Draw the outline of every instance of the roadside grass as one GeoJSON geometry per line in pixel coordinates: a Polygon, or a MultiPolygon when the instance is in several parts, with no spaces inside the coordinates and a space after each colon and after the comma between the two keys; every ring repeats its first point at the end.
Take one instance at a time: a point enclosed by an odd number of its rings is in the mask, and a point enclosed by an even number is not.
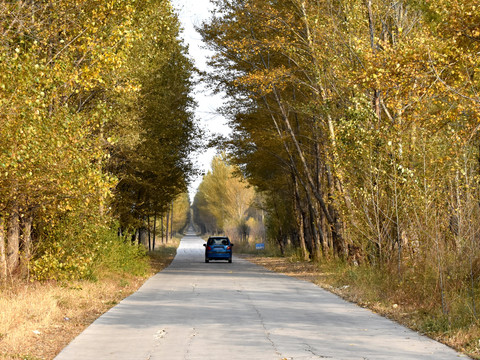
{"type": "Polygon", "coordinates": [[[162,270],[168,266],[176,255],[176,251],[180,243],[180,241],[183,236],[181,235],[175,235],[173,239],[170,239],[168,243],[161,244],[157,244],[154,252],[149,253],[151,269],[156,273],[162,270]]]}
{"type": "Polygon", "coordinates": [[[168,266],[175,256],[179,241],[178,237],[167,244],[161,244],[145,258],[147,265],[141,274],[132,274],[121,270],[115,271],[103,269],[99,269],[94,280],[69,281],[29,282],[25,280],[15,280],[15,283],[0,285],[0,359],[48,360],[53,358],[72,340],[97,318],[112,307],[134,292],[150,277],[168,266]]]}
{"type": "Polygon", "coordinates": [[[300,261],[297,254],[291,254],[285,257],[244,254],[240,254],[243,258],[277,272],[311,282],[345,299],[400,323],[447,345],[475,359],[480,359],[480,325],[478,321],[472,325],[466,325],[472,314],[464,297],[455,298],[453,294],[449,294],[450,313],[456,316],[443,314],[441,307],[441,301],[435,293],[435,283],[428,279],[419,279],[416,274],[407,272],[401,279],[395,280],[393,276],[395,269],[381,269],[362,266],[353,266],[337,261],[333,261],[321,263],[300,261]]]}
{"type": "MultiPolygon", "coordinates": [[[[268,257],[282,257],[281,251],[280,251],[277,246],[270,246],[269,244],[265,244],[265,248],[261,250],[256,250],[256,245],[257,241],[253,240],[246,241],[232,241],[234,244],[234,253],[240,254],[261,256],[268,257]]],[[[285,256],[294,256],[295,254],[292,249],[288,248],[285,252],[285,256]]]]}

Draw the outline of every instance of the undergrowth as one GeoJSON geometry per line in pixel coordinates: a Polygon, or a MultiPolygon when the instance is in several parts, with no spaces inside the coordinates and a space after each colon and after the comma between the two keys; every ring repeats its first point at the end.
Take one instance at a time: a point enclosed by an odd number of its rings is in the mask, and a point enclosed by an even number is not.
{"type": "Polygon", "coordinates": [[[457,349],[465,352],[476,359],[480,359],[480,325],[472,305],[471,295],[468,290],[468,284],[455,284],[445,283],[442,293],[439,284],[438,277],[434,269],[424,268],[422,273],[417,272],[413,269],[405,268],[400,271],[394,266],[354,266],[338,260],[333,260],[316,264],[317,272],[317,283],[332,290],[346,299],[357,303],[400,322],[415,330],[441,341],[457,349]]]}
{"type": "Polygon", "coordinates": [[[292,247],[288,246],[284,249],[283,253],[278,247],[267,242],[263,243],[264,245],[264,249],[256,249],[256,244],[262,241],[250,240],[248,241],[239,241],[235,242],[234,248],[234,252],[241,254],[255,255],[269,257],[277,257],[281,256],[290,257],[294,257],[298,255],[300,250],[292,247]]]}
{"type": "MultiPolygon", "coordinates": [[[[160,244],[154,252],[147,253],[137,246],[126,243],[117,238],[115,233],[106,232],[102,238],[95,241],[103,246],[90,265],[92,276],[73,280],[70,274],[56,276],[56,280],[31,281],[32,279],[18,277],[0,286],[0,359],[16,360],[25,359],[52,359],[74,338],[103,313],[139,288],[145,280],[169,265],[175,255],[179,241],[172,241],[167,244],[160,244]]],[[[49,267],[49,271],[53,271],[54,267],[49,267]]]]}
{"type": "Polygon", "coordinates": [[[141,276],[146,273],[148,266],[145,247],[130,243],[126,238],[118,237],[115,231],[106,227],[77,227],[67,221],[53,231],[49,238],[41,241],[35,256],[29,265],[29,272],[32,279],[41,281],[52,280],[66,281],[83,279],[96,280],[101,272],[108,271],[123,272],[141,276]]]}

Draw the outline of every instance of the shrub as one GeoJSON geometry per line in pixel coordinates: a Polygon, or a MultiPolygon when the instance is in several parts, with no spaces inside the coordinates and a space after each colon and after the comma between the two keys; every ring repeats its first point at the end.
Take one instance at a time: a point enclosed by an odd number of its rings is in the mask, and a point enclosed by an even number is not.
{"type": "Polygon", "coordinates": [[[36,280],[57,280],[61,281],[81,279],[95,280],[103,271],[126,272],[136,275],[142,275],[146,273],[148,265],[144,248],[137,245],[132,245],[129,241],[125,242],[123,238],[118,237],[114,231],[104,226],[86,225],[80,226],[75,218],[67,218],[62,221],[49,232],[47,237],[42,240],[34,258],[31,263],[32,278],[36,280]]]}
{"type": "Polygon", "coordinates": [[[116,233],[109,229],[105,229],[101,237],[102,241],[102,245],[98,250],[98,255],[96,265],[96,270],[103,269],[116,272],[124,272],[140,276],[145,274],[148,268],[147,253],[146,248],[141,245],[133,244],[129,241],[125,241],[124,238],[118,237],[116,233]]]}

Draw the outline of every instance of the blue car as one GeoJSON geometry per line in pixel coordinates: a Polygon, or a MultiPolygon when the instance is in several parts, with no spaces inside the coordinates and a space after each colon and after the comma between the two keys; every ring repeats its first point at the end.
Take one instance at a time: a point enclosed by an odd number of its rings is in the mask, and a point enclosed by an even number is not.
{"type": "Polygon", "coordinates": [[[232,261],[232,249],[233,245],[230,241],[228,237],[209,237],[206,244],[202,244],[205,248],[205,262],[207,263],[211,260],[227,260],[230,264],[232,261]]]}

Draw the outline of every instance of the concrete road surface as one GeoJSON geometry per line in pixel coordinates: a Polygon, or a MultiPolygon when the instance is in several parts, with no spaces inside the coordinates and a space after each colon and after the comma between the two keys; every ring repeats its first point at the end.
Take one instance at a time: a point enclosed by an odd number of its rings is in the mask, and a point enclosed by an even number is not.
{"type": "Polygon", "coordinates": [[[378,315],[345,301],[313,284],[271,272],[248,262],[234,257],[232,265],[225,262],[204,263],[203,239],[190,234],[182,240],[175,259],[167,269],[148,280],[138,292],[127,298],[98,319],[57,356],[56,360],[113,359],[138,360],[203,360],[230,359],[269,360],[292,359],[298,360],[317,359],[430,359],[434,360],[466,358],[446,346],[422,336],[378,315]]]}

